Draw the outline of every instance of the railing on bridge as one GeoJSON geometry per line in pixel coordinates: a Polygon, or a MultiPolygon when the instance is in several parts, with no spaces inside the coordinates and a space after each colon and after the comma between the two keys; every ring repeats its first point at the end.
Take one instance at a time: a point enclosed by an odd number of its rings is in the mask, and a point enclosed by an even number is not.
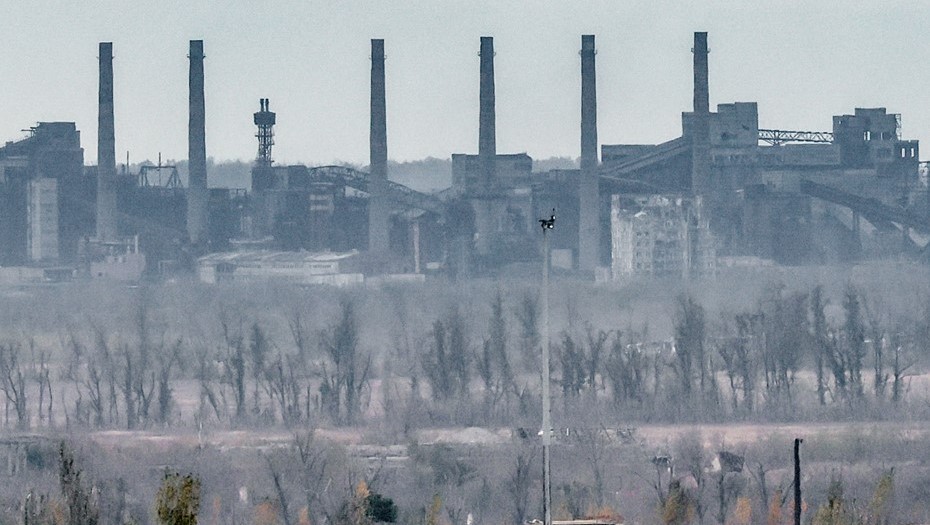
{"type": "Polygon", "coordinates": [[[833,132],[803,131],[780,130],[774,129],[758,129],[758,140],[776,146],[781,145],[787,142],[822,143],[832,143],[834,139],[833,132]]]}

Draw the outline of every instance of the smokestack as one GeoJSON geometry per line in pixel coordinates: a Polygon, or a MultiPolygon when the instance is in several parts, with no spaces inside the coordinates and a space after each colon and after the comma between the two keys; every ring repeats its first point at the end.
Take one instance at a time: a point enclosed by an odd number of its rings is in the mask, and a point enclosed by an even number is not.
{"type": "Polygon", "coordinates": [[[115,241],[117,236],[115,136],[113,92],[112,42],[100,42],[99,48],[98,129],[96,227],[96,236],[99,241],[115,241]]]}
{"type": "Polygon", "coordinates": [[[493,190],[496,180],[495,172],[496,168],[496,127],[495,104],[494,75],[494,58],[493,37],[481,37],[480,42],[480,103],[479,126],[479,160],[481,172],[481,191],[487,193],[493,190]]]}
{"type": "Polygon", "coordinates": [[[387,155],[384,44],[384,39],[371,39],[370,148],[369,209],[369,252],[387,252],[389,248],[388,209],[386,200],[387,178],[387,155]]]}
{"type": "Polygon", "coordinates": [[[597,143],[596,79],[595,70],[595,35],[582,35],[581,62],[581,169],[579,185],[579,269],[586,273],[593,273],[599,264],[599,205],[598,178],[596,170],[598,162],[597,143]]]}
{"type": "Polygon", "coordinates": [[[691,181],[692,193],[696,195],[706,195],[709,189],[710,168],[709,151],[710,147],[709,114],[708,57],[707,32],[694,32],[693,61],[694,93],[693,102],[693,127],[691,131],[692,145],[692,176],[691,181]]]}
{"type": "Polygon", "coordinates": [[[581,62],[581,168],[584,169],[596,167],[598,161],[597,146],[597,111],[595,65],[595,35],[582,35],[581,62]]]}
{"type": "Polygon", "coordinates": [[[693,63],[693,110],[696,114],[709,112],[708,57],[707,32],[694,32],[693,63]]]}
{"type": "Polygon", "coordinates": [[[189,59],[189,176],[187,211],[187,227],[190,243],[196,245],[206,241],[207,208],[207,186],[205,136],[205,118],[203,52],[203,40],[198,40],[190,40],[189,59]]]}

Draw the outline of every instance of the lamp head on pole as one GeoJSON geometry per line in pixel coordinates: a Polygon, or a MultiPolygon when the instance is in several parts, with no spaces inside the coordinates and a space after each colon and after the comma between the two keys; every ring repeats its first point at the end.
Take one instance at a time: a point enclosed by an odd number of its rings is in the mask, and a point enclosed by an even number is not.
{"type": "Polygon", "coordinates": [[[554,225],[556,217],[555,212],[555,208],[553,208],[552,213],[548,219],[540,219],[538,220],[543,230],[549,230],[554,229],[554,225]]]}

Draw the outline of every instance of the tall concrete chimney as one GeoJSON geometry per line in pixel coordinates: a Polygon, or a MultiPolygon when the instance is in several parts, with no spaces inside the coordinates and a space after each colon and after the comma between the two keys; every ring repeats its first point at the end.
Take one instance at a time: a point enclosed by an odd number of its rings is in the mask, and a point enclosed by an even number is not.
{"type": "Polygon", "coordinates": [[[99,48],[98,129],[96,223],[96,236],[99,241],[115,241],[117,236],[116,179],[114,106],[113,91],[112,42],[100,42],[99,48]]]}
{"type": "Polygon", "coordinates": [[[371,39],[370,143],[369,212],[369,251],[383,253],[389,251],[389,212],[386,200],[387,180],[387,154],[384,43],[384,39],[371,39]]]}
{"type": "Polygon", "coordinates": [[[693,111],[697,114],[709,112],[708,58],[707,32],[694,32],[693,56],[693,75],[694,79],[693,92],[693,111]]]}
{"type": "Polygon", "coordinates": [[[581,64],[581,169],[595,168],[598,162],[597,143],[597,109],[595,63],[595,35],[582,35],[581,64]]]}
{"type": "Polygon", "coordinates": [[[187,227],[190,243],[194,245],[205,243],[208,214],[207,208],[208,204],[205,140],[205,118],[203,52],[203,40],[198,40],[190,40],[189,59],[189,180],[187,200],[187,227]]]}
{"type": "Polygon", "coordinates": [[[596,78],[595,71],[595,35],[582,35],[581,62],[581,169],[579,183],[579,269],[586,273],[593,273],[599,264],[599,200],[597,168],[598,161],[597,144],[596,78]]]}
{"type": "Polygon", "coordinates": [[[481,37],[480,42],[480,103],[479,126],[479,141],[480,189],[482,193],[491,193],[496,183],[496,132],[494,62],[493,37],[481,37]]]}
{"type": "Polygon", "coordinates": [[[693,59],[693,76],[694,80],[693,93],[693,127],[691,131],[692,147],[692,193],[699,195],[707,194],[710,184],[710,150],[708,58],[707,32],[694,32],[693,59]]]}

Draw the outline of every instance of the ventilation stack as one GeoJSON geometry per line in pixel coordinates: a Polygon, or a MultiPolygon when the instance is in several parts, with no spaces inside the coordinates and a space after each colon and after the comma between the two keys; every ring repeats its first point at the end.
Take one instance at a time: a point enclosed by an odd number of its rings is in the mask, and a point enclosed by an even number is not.
{"type": "Polygon", "coordinates": [[[496,133],[495,98],[494,57],[493,37],[480,37],[480,103],[479,126],[479,142],[480,192],[486,195],[491,195],[496,185],[496,133]]]}
{"type": "Polygon", "coordinates": [[[708,48],[706,32],[694,32],[693,61],[693,127],[691,131],[692,139],[692,193],[696,195],[705,195],[709,189],[710,166],[709,155],[710,143],[709,118],[708,48]]]}
{"type": "Polygon", "coordinates": [[[189,61],[189,178],[187,201],[187,229],[191,245],[198,245],[206,242],[208,193],[207,186],[205,139],[205,118],[203,52],[203,40],[190,40],[189,61]]]}
{"type": "Polygon", "coordinates": [[[599,188],[597,170],[598,161],[597,146],[597,123],[595,57],[595,35],[582,35],[581,62],[581,168],[579,184],[579,267],[582,272],[592,275],[599,263],[599,188]]]}
{"type": "Polygon", "coordinates": [[[99,48],[98,129],[96,223],[96,236],[99,242],[114,242],[117,237],[115,133],[113,91],[112,42],[100,42],[99,48]]]}
{"type": "Polygon", "coordinates": [[[694,32],[693,65],[694,84],[693,105],[693,110],[696,115],[705,114],[709,113],[709,92],[708,69],[708,55],[707,32],[694,32]]]}
{"type": "Polygon", "coordinates": [[[369,252],[386,253],[389,248],[389,212],[387,200],[387,154],[384,39],[371,39],[371,69],[370,118],[370,165],[369,190],[369,252]]]}

